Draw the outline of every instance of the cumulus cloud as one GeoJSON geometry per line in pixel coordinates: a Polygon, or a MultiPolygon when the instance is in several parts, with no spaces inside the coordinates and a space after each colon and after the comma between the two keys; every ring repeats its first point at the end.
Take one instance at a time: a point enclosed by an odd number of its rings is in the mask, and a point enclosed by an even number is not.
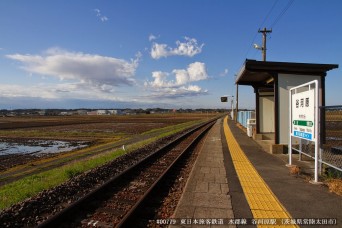
{"type": "Polygon", "coordinates": [[[185,42],[177,41],[176,42],[177,47],[173,48],[170,47],[166,44],[159,44],[155,42],[152,44],[151,53],[150,53],[152,58],[154,59],[158,59],[163,57],[174,56],[176,55],[181,56],[185,56],[192,57],[202,52],[202,47],[203,49],[204,44],[198,45],[197,40],[193,38],[185,37],[185,42]]]}
{"type": "Polygon", "coordinates": [[[135,58],[128,61],[111,57],[102,56],[98,55],[86,54],[79,52],[71,52],[57,48],[51,48],[42,55],[27,55],[17,54],[7,55],[8,58],[21,62],[23,65],[23,69],[30,73],[34,73],[46,76],[56,77],[62,80],[72,80],[90,84],[94,86],[101,86],[106,85],[110,86],[131,85],[135,82],[134,77],[136,69],[138,65],[141,54],[139,52],[135,58]]]}
{"type": "Polygon", "coordinates": [[[208,79],[208,75],[206,69],[205,64],[200,62],[195,62],[188,65],[187,69],[173,69],[172,74],[165,72],[158,71],[152,72],[152,76],[154,80],[149,82],[145,82],[145,85],[157,88],[158,87],[178,87],[187,84],[187,83],[199,81],[208,79]],[[168,80],[169,75],[174,76],[175,80],[168,80]]]}
{"type": "Polygon", "coordinates": [[[102,15],[100,10],[98,9],[94,9],[94,13],[95,12],[97,17],[103,22],[108,21],[109,20],[107,16],[102,15]]]}
{"type": "Polygon", "coordinates": [[[147,96],[147,98],[160,100],[161,99],[175,99],[180,98],[193,97],[202,95],[206,95],[208,94],[208,90],[200,88],[199,86],[195,85],[190,85],[188,86],[183,86],[176,88],[167,88],[157,89],[151,92],[151,94],[147,96]]]}
{"type": "Polygon", "coordinates": [[[208,91],[196,85],[189,84],[194,82],[208,79],[208,75],[206,69],[205,64],[200,62],[195,62],[188,65],[187,69],[176,69],[172,71],[172,73],[157,71],[152,72],[153,81],[146,81],[144,84],[147,89],[151,90],[152,94],[151,97],[159,98],[176,98],[188,96],[195,96],[207,94],[208,91]],[[168,79],[171,77],[173,79],[168,79]]]}
{"type": "Polygon", "coordinates": [[[169,76],[169,73],[160,71],[154,71],[153,73],[152,71],[152,76],[154,79],[154,81],[152,82],[145,82],[145,85],[149,85],[153,87],[172,87],[174,83],[173,81],[167,81],[167,77],[169,76]]]}
{"type": "Polygon", "coordinates": [[[166,44],[162,44],[154,43],[151,50],[151,57],[154,59],[158,59],[162,57],[166,57],[171,55],[170,52],[171,51],[167,49],[169,49],[166,44]]]}

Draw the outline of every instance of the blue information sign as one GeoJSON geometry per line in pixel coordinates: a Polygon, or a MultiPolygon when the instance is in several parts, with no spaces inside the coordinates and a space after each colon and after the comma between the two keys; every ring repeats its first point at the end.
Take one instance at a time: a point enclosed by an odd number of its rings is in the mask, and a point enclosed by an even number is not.
{"type": "Polygon", "coordinates": [[[313,134],[304,132],[298,131],[294,131],[294,136],[310,140],[312,140],[312,135],[313,134]]]}

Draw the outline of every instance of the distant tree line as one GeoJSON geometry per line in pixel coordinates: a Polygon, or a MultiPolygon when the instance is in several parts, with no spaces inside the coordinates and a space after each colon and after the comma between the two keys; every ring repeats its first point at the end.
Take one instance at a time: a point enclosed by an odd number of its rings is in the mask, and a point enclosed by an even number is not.
{"type": "MultiPolygon", "coordinates": [[[[37,115],[44,116],[53,116],[62,115],[66,113],[69,115],[81,115],[81,112],[85,114],[91,112],[99,110],[99,109],[15,109],[11,110],[3,109],[0,112],[0,116],[39,116],[37,115]]],[[[202,108],[198,109],[176,109],[154,108],[150,108],[144,109],[140,108],[138,109],[116,109],[122,114],[144,114],[167,113],[224,113],[230,111],[230,109],[206,109],[202,108]]],[[[100,109],[102,110],[114,110],[112,109],[100,109]]]]}

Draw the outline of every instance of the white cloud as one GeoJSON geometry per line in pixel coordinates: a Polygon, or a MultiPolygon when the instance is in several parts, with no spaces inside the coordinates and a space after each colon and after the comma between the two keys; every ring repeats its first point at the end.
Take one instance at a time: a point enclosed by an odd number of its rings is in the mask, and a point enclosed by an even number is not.
{"type": "Polygon", "coordinates": [[[102,22],[108,21],[108,17],[104,16],[101,16],[100,19],[102,22]]]}
{"type": "Polygon", "coordinates": [[[94,10],[96,14],[96,16],[100,16],[101,14],[99,9],[94,9],[94,10]]]}
{"type": "Polygon", "coordinates": [[[144,84],[146,89],[150,90],[152,93],[151,98],[176,98],[188,96],[194,96],[207,94],[208,91],[203,89],[196,85],[189,85],[189,83],[208,79],[208,75],[204,63],[198,62],[190,63],[187,69],[176,69],[172,71],[172,73],[157,71],[152,72],[153,81],[146,81],[144,84]],[[175,79],[169,79],[169,77],[173,77],[175,79]]]}
{"type": "Polygon", "coordinates": [[[168,76],[170,76],[170,73],[158,71],[152,72],[152,76],[155,80],[151,82],[145,82],[145,86],[158,87],[178,87],[186,84],[192,82],[204,80],[208,79],[208,75],[206,69],[205,64],[200,62],[195,62],[190,64],[189,65],[187,69],[176,69],[172,71],[172,75],[174,76],[175,80],[167,80],[168,76]]]}
{"type": "Polygon", "coordinates": [[[162,44],[154,43],[151,50],[151,57],[154,59],[158,59],[162,57],[166,57],[170,55],[170,51],[169,51],[167,46],[166,44],[162,44]]]}
{"type": "Polygon", "coordinates": [[[150,53],[152,58],[154,59],[158,59],[164,57],[172,56],[176,55],[181,56],[185,56],[192,57],[202,52],[202,47],[203,49],[204,44],[198,45],[197,40],[193,38],[185,37],[185,42],[177,41],[176,42],[177,47],[173,48],[167,46],[169,45],[165,44],[161,44],[155,43],[152,44],[151,53],[150,53]]]}
{"type": "Polygon", "coordinates": [[[150,85],[154,87],[172,87],[173,82],[168,82],[167,79],[168,75],[169,77],[169,73],[160,71],[154,71],[153,73],[152,71],[152,76],[154,79],[154,81],[146,84],[146,82],[145,81],[145,85],[150,85]]]}
{"type": "Polygon", "coordinates": [[[150,95],[147,96],[148,99],[151,99],[160,101],[160,99],[175,99],[180,98],[193,97],[201,95],[206,95],[208,94],[208,90],[200,88],[199,86],[195,85],[190,85],[188,86],[183,86],[176,88],[159,88],[152,91],[150,95]]]}
{"type": "Polygon", "coordinates": [[[157,39],[159,37],[154,36],[156,35],[150,34],[149,37],[149,41],[152,41],[157,39]]]}
{"type": "Polygon", "coordinates": [[[0,87],[1,94],[0,95],[2,97],[10,98],[27,97],[42,97],[50,99],[52,98],[56,98],[56,97],[51,90],[47,90],[46,88],[41,88],[38,86],[27,86],[17,85],[1,84],[0,87]]]}
{"type": "Polygon", "coordinates": [[[135,73],[141,54],[137,54],[136,59],[132,59],[131,61],[98,55],[86,54],[79,52],[71,52],[56,48],[51,48],[42,55],[27,55],[17,54],[7,55],[8,58],[19,61],[24,64],[23,69],[30,73],[34,73],[46,76],[56,77],[62,80],[72,80],[90,84],[94,86],[98,86],[107,85],[112,86],[127,85],[131,85],[135,82],[134,77],[135,73]]]}
{"type": "Polygon", "coordinates": [[[189,82],[190,81],[189,74],[188,70],[180,69],[176,69],[172,71],[175,76],[176,80],[176,85],[183,85],[189,82]]]}
{"type": "Polygon", "coordinates": [[[220,74],[221,77],[226,76],[228,73],[229,72],[228,69],[223,69],[225,70],[221,73],[220,74]]]}
{"type": "Polygon", "coordinates": [[[70,83],[52,84],[43,83],[35,85],[22,85],[0,84],[0,96],[2,99],[15,98],[19,100],[25,98],[30,99],[39,98],[45,100],[53,99],[56,100],[66,100],[70,99],[91,100],[109,100],[115,101],[120,99],[113,94],[114,88],[107,85],[98,86],[98,87],[87,84],[81,83],[70,83]]]}
{"type": "Polygon", "coordinates": [[[103,22],[107,21],[110,19],[106,16],[102,15],[100,10],[98,9],[94,9],[94,13],[95,12],[97,17],[103,22]]]}
{"type": "Polygon", "coordinates": [[[205,64],[200,62],[195,62],[190,64],[187,70],[189,75],[189,79],[192,83],[192,81],[197,81],[204,80],[208,78],[208,73],[207,75],[205,64]]]}

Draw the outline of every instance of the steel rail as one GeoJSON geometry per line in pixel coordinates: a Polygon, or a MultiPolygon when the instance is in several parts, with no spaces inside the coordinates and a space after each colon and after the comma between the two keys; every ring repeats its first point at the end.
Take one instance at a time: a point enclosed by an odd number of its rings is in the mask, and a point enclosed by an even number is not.
{"type": "MultiPolygon", "coordinates": [[[[86,202],[90,201],[103,192],[113,183],[121,178],[128,173],[133,171],[142,166],[150,160],[157,156],[164,151],[171,147],[178,144],[181,141],[204,126],[207,125],[213,125],[217,118],[208,121],[199,125],[188,132],[185,133],[175,139],[168,144],[159,149],[128,168],[119,174],[111,178],[105,182],[100,186],[97,187],[78,200],[72,203],[68,206],[38,225],[39,228],[46,227],[59,227],[59,224],[62,224],[64,220],[68,218],[86,202]]],[[[134,211],[138,206],[138,205],[134,207],[134,211]]],[[[134,214],[133,210],[132,212],[128,214],[134,214]]],[[[127,222],[128,215],[126,219],[127,222]]]]}
{"type": "Polygon", "coordinates": [[[135,219],[132,219],[137,211],[137,210],[146,199],[160,182],[161,182],[170,171],[189,150],[194,144],[195,143],[212,127],[214,123],[212,123],[207,125],[203,131],[194,139],[190,142],[187,146],[177,157],[160,176],[151,186],[144,194],[139,200],[122,219],[121,222],[115,227],[126,227],[127,223],[129,223],[135,219]]]}

